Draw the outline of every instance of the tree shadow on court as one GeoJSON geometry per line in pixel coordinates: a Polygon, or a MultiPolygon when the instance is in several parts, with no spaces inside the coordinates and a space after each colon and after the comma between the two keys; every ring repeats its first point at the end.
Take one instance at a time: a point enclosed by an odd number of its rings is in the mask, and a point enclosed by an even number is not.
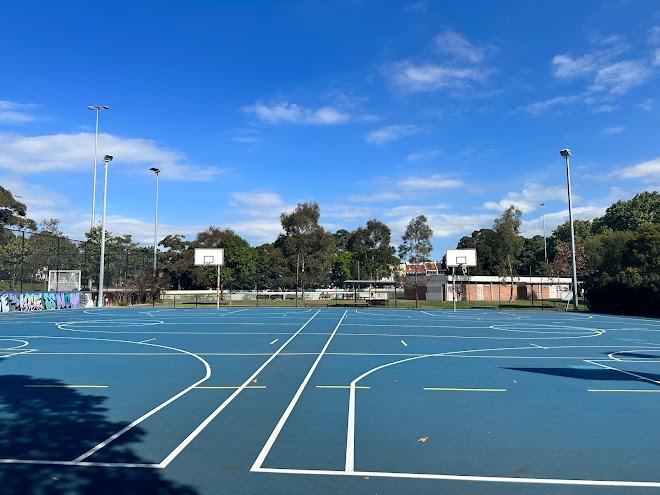
{"type": "Polygon", "coordinates": [[[614,370],[604,369],[588,369],[566,368],[536,368],[512,367],[504,369],[562,377],[586,380],[607,381],[626,381],[641,382],[641,377],[655,381],[660,381],[660,375],[651,373],[635,372],[636,376],[631,375],[614,370]]]}
{"type": "MultiPolygon", "coordinates": [[[[74,389],[63,387],[64,383],[55,380],[37,379],[23,375],[0,375],[0,459],[55,461],[71,461],[125,427],[126,423],[110,421],[106,416],[105,397],[83,394],[74,389]]],[[[0,466],[0,494],[89,495],[121,494],[196,495],[196,491],[189,487],[164,479],[162,470],[150,468],[65,466],[2,462],[0,466]]],[[[144,437],[144,431],[136,426],[103,449],[103,461],[115,463],[150,463],[153,461],[140,458],[131,448],[144,437]]],[[[88,461],[100,461],[100,457],[92,456],[88,461]]]]}

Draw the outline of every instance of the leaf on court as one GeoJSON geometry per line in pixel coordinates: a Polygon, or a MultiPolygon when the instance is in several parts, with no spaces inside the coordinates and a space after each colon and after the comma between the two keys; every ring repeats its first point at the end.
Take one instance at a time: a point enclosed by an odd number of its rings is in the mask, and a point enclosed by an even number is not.
{"type": "Polygon", "coordinates": [[[428,437],[423,437],[419,439],[418,442],[422,443],[427,441],[428,439],[428,437]]]}
{"type": "Polygon", "coordinates": [[[252,380],[253,383],[257,383],[257,379],[256,378],[252,380]]]}

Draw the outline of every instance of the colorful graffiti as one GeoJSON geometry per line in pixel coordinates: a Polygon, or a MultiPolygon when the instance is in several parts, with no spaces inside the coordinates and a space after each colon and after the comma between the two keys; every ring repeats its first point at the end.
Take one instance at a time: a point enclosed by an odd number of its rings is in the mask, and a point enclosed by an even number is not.
{"type": "Polygon", "coordinates": [[[0,293],[0,312],[21,311],[37,311],[63,309],[74,309],[87,306],[89,299],[88,294],[76,292],[44,292],[22,293],[11,292],[9,293],[0,293]]]}

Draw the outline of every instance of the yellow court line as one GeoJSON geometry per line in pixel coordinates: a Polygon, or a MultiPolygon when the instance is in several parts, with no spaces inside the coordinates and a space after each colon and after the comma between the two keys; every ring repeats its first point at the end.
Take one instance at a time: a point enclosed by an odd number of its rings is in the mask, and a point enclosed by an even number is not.
{"type": "Polygon", "coordinates": [[[504,389],[482,388],[441,388],[427,387],[422,390],[433,391],[456,391],[477,392],[505,392],[508,390],[504,389]]]}
{"type": "Polygon", "coordinates": [[[588,389],[589,392],[607,392],[628,393],[660,393],[660,389],[588,389]]]}
{"type": "Polygon", "coordinates": [[[271,343],[270,341],[270,345],[272,345],[278,341],[280,339],[274,339],[271,343]]]}
{"type": "Polygon", "coordinates": [[[108,386],[106,385],[45,385],[32,384],[34,385],[25,385],[24,388],[108,388],[108,386]]]}
{"type": "Polygon", "coordinates": [[[328,385],[324,386],[320,385],[317,385],[316,388],[329,389],[352,389],[350,388],[357,389],[370,389],[370,387],[366,386],[354,386],[346,385],[336,386],[328,385]]]}
{"type": "Polygon", "coordinates": [[[254,385],[256,386],[197,386],[193,388],[198,389],[238,389],[242,388],[249,389],[264,389],[267,387],[265,386],[258,386],[254,385]]]}
{"type": "Polygon", "coordinates": [[[403,340],[401,340],[401,342],[404,346],[408,346],[408,344],[403,340]]]}

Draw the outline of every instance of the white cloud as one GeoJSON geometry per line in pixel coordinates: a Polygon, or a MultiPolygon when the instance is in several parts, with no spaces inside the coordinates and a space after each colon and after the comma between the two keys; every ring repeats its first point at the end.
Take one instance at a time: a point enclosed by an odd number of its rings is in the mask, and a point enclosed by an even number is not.
{"type": "Polygon", "coordinates": [[[447,53],[459,59],[468,61],[474,63],[480,62],[485,57],[485,50],[472,44],[464,35],[451,31],[446,31],[435,36],[433,42],[436,48],[440,52],[447,53]]]}
{"type": "MultiPolygon", "coordinates": [[[[521,192],[509,192],[500,202],[490,201],[484,203],[483,207],[487,210],[502,212],[512,205],[524,213],[529,213],[534,211],[540,207],[540,203],[552,200],[563,200],[567,195],[565,186],[546,186],[535,183],[527,183],[521,192]]],[[[574,195],[575,200],[579,199],[574,195]]]]}
{"type": "Polygon", "coordinates": [[[8,124],[13,123],[25,123],[39,120],[31,112],[40,107],[35,104],[22,104],[9,101],[0,101],[0,124],[4,123],[8,124]]]}
{"type": "Polygon", "coordinates": [[[386,142],[396,140],[402,137],[418,133],[420,129],[415,125],[393,125],[380,128],[371,132],[366,136],[365,141],[371,144],[382,144],[386,142]]]}
{"type": "Polygon", "coordinates": [[[577,104],[580,100],[580,98],[573,96],[560,96],[532,103],[518,108],[517,111],[523,111],[532,115],[536,116],[552,112],[559,112],[559,108],[577,104]]]}
{"type": "Polygon", "coordinates": [[[600,65],[599,57],[595,54],[588,54],[575,58],[563,54],[554,56],[552,60],[553,69],[553,73],[556,77],[564,79],[571,78],[582,77],[591,74],[597,70],[600,65]]]}
{"type": "Polygon", "coordinates": [[[271,105],[267,105],[262,102],[258,102],[253,105],[245,107],[242,110],[246,113],[254,115],[262,121],[273,124],[282,123],[294,123],[318,125],[331,125],[344,123],[350,120],[350,115],[342,111],[332,107],[326,106],[316,109],[305,108],[293,103],[284,102],[271,105]]]}
{"type": "Polygon", "coordinates": [[[408,61],[403,61],[393,65],[389,72],[392,83],[398,89],[405,92],[428,92],[446,89],[463,89],[470,87],[472,83],[482,81],[487,77],[488,70],[470,67],[464,68],[438,65],[429,63],[416,65],[408,61]]]}
{"type": "Polygon", "coordinates": [[[410,161],[427,160],[435,158],[443,154],[442,150],[436,149],[428,149],[417,152],[411,153],[407,156],[407,160],[410,161]]]}
{"type": "Polygon", "coordinates": [[[250,207],[247,211],[251,210],[257,214],[262,214],[264,210],[269,210],[276,209],[278,217],[280,212],[279,208],[286,208],[285,204],[280,195],[272,192],[245,191],[243,192],[235,192],[230,195],[230,206],[245,209],[245,207],[250,207]]]}
{"type": "Polygon", "coordinates": [[[643,111],[651,111],[655,108],[655,103],[654,99],[650,98],[647,98],[638,104],[638,108],[639,108],[643,111]]]}
{"type": "Polygon", "coordinates": [[[618,95],[624,94],[632,88],[643,84],[650,77],[651,71],[641,61],[629,60],[615,63],[599,69],[597,73],[593,84],[590,89],[597,91],[606,91],[611,94],[618,95]]]}
{"type": "Polygon", "coordinates": [[[658,158],[631,166],[623,168],[613,173],[614,176],[626,179],[633,179],[656,180],[660,179],[660,156],[658,158]]]}
{"type": "Polygon", "coordinates": [[[613,135],[622,133],[625,129],[625,127],[623,126],[613,126],[615,127],[610,127],[602,129],[601,132],[604,135],[613,135]]]}
{"type": "Polygon", "coordinates": [[[660,26],[654,26],[649,29],[648,39],[649,43],[654,45],[656,44],[660,44],[660,26]]]}
{"type": "MultiPolygon", "coordinates": [[[[26,136],[0,132],[0,169],[9,170],[16,174],[26,175],[51,171],[59,172],[77,170],[88,170],[94,159],[94,133],[44,135],[40,136],[26,136]]],[[[184,154],[174,151],[160,148],[153,140],[120,137],[107,134],[99,134],[98,162],[103,165],[101,158],[107,153],[115,157],[112,166],[128,172],[142,171],[146,174],[149,167],[154,166],[162,170],[161,179],[187,181],[211,181],[223,171],[216,167],[189,164],[184,154]],[[141,168],[134,167],[138,164],[141,168]]]]}
{"type": "Polygon", "coordinates": [[[351,195],[347,196],[347,199],[354,202],[365,203],[371,203],[393,201],[400,199],[400,194],[391,192],[381,192],[379,193],[368,194],[362,195],[351,195]]]}
{"type": "Polygon", "coordinates": [[[456,189],[464,186],[463,182],[459,180],[443,178],[442,176],[438,175],[430,175],[432,176],[414,177],[408,178],[398,181],[397,185],[405,189],[422,190],[451,189],[456,189]]]}
{"type": "Polygon", "coordinates": [[[652,66],[660,66],[660,48],[657,48],[654,53],[653,60],[652,64],[654,65],[652,66]]]}

